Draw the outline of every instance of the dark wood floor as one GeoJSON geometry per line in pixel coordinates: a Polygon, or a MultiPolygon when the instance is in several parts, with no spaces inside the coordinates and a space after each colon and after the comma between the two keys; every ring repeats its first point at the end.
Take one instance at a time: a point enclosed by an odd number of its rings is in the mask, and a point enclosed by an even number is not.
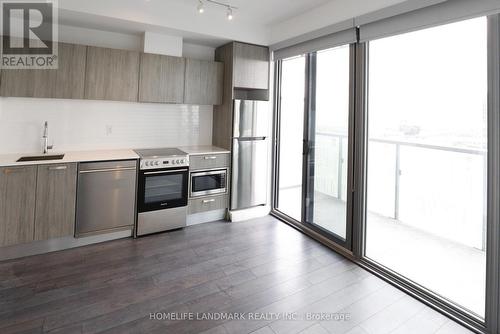
{"type": "Polygon", "coordinates": [[[288,226],[270,217],[239,223],[209,223],[134,240],[126,239],[0,263],[0,333],[188,333],[347,333],[351,334],[364,333],[419,333],[469,333],[465,329],[288,226]],[[222,315],[226,317],[241,312],[246,320],[150,320],[150,314],[157,312],[167,315],[173,313],[180,318],[185,314],[197,317],[222,315]],[[302,319],[309,313],[316,317],[348,316],[348,320],[330,319],[302,319]],[[295,319],[275,319],[285,313],[295,319]],[[269,319],[248,319],[252,314],[254,318],[265,316],[269,319]]]}

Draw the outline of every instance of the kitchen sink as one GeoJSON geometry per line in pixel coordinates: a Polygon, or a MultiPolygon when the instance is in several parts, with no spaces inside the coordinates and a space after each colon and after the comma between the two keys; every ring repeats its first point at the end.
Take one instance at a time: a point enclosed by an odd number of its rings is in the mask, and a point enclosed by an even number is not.
{"type": "Polygon", "coordinates": [[[24,156],[18,159],[16,162],[26,162],[35,161],[54,160],[59,160],[63,159],[64,155],[65,154],[52,154],[54,155],[48,154],[42,154],[44,155],[32,156],[24,156]]]}

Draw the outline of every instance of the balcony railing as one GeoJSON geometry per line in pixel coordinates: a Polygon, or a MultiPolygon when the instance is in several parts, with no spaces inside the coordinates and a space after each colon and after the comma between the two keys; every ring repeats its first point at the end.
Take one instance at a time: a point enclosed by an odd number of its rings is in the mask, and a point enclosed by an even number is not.
{"type": "MultiPolygon", "coordinates": [[[[385,139],[370,138],[368,148],[368,207],[369,211],[445,237],[449,237],[455,241],[484,250],[486,237],[486,199],[484,195],[486,188],[486,161],[487,155],[485,150],[434,145],[385,139]],[[402,182],[403,173],[408,173],[408,177],[402,182]]],[[[345,183],[347,170],[347,137],[341,134],[318,132],[316,136],[315,151],[316,163],[315,180],[315,190],[341,200],[345,200],[347,191],[345,183]],[[332,172],[335,164],[337,169],[332,172]]]]}

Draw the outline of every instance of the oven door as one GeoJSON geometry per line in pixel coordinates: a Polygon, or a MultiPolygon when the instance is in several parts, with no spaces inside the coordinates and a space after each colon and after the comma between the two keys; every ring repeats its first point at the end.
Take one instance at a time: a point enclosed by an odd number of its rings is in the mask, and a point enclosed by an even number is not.
{"type": "Polygon", "coordinates": [[[178,207],[186,206],[188,200],[187,196],[188,184],[188,168],[181,169],[168,169],[148,170],[140,171],[139,175],[138,194],[138,212],[146,212],[178,207]]]}
{"type": "Polygon", "coordinates": [[[218,170],[203,172],[197,172],[191,173],[191,180],[190,197],[196,197],[217,194],[226,193],[227,189],[227,169],[218,170]]]}

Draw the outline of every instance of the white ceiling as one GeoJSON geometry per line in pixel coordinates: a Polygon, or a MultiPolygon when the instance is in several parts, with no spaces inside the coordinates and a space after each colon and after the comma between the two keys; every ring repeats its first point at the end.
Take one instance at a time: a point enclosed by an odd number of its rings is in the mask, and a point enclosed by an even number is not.
{"type": "Polygon", "coordinates": [[[212,46],[218,46],[229,40],[237,40],[252,43],[268,45],[303,33],[390,5],[405,0],[219,0],[237,7],[233,21],[226,20],[224,8],[208,4],[204,13],[200,15],[196,12],[197,0],[59,0],[60,14],[59,20],[60,24],[125,33],[139,34],[145,31],[151,31],[184,37],[186,41],[212,46]]]}

